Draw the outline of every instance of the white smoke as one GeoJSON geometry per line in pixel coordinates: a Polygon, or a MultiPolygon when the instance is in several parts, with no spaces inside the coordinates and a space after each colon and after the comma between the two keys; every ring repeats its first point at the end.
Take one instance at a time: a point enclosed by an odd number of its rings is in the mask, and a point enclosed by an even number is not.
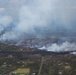
{"type": "Polygon", "coordinates": [[[12,22],[12,18],[8,15],[6,14],[6,10],[4,8],[0,8],[0,34],[1,32],[2,31],[9,26],[10,26],[11,22],[12,22]]]}
{"type": "Polygon", "coordinates": [[[67,42],[63,42],[62,44],[53,43],[51,46],[45,47],[45,50],[44,47],[38,49],[44,50],[56,52],[60,52],[71,51],[76,51],[76,44],[75,43],[71,43],[66,41],[67,42]]]}
{"type": "Polygon", "coordinates": [[[54,25],[56,29],[59,29],[57,28],[56,27],[60,25],[68,29],[71,29],[72,28],[74,19],[76,19],[75,15],[76,11],[76,6],[75,2],[76,2],[75,0],[70,1],[72,0],[68,1],[70,0],[65,1],[61,0],[63,1],[59,0],[32,0],[34,1],[29,0],[26,5],[22,6],[20,10],[19,17],[19,23],[17,27],[18,30],[20,31],[29,33],[30,32],[34,33],[34,28],[37,27],[41,27],[39,28],[44,27],[51,27],[49,28],[53,30],[52,27],[53,26],[52,23],[54,22],[55,25],[54,25]]]}
{"type": "MultiPolygon", "coordinates": [[[[8,39],[6,38],[15,39],[11,37],[14,36],[12,37],[16,37],[14,38],[24,37],[21,35],[26,33],[27,34],[36,34],[37,35],[39,33],[40,30],[42,33],[43,29],[49,28],[51,30],[55,30],[55,32],[57,28],[59,31],[59,26],[61,31],[64,28],[68,30],[72,30],[71,32],[73,31],[76,25],[76,15],[75,17],[76,13],[76,0],[7,0],[5,4],[3,2],[2,6],[3,7],[5,8],[3,9],[1,8],[2,13],[1,16],[0,23],[4,25],[3,26],[7,27],[12,22],[11,20],[11,16],[12,18],[15,23],[15,26],[12,31],[11,29],[9,34],[7,31],[2,37],[1,35],[1,39],[3,38],[8,39]],[[39,28],[39,31],[38,30],[37,34],[35,33],[36,31],[35,27],[36,28],[39,28]],[[8,13],[9,13],[9,17],[8,15],[2,15],[7,13],[8,13]],[[2,10],[6,9],[6,11],[4,11],[2,10]],[[13,33],[12,36],[11,35],[10,33],[13,33]],[[18,35],[15,35],[16,34],[18,35]]],[[[1,27],[0,30],[2,30],[1,27]]],[[[4,1],[0,1],[2,2],[4,1]]]]}
{"type": "Polygon", "coordinates": [[[10,25],[11,21],[12,23],[12,18],[8,15],[7,14],[5,8],[0,8],[0,24],[4,25],[4,27],[8,27],[6,26],[10,25]]]}

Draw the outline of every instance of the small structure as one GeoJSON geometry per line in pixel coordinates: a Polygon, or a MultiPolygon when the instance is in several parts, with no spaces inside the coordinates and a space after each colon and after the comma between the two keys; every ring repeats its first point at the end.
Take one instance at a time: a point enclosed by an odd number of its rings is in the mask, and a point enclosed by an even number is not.
{"type": "Polygon", "coordinates": [[[32,73],[32,75],[36,75],[36,73],[32,73]]]}
{"type": "Polygon", "coordinates": [[[62,75],[63,74],[62,71],[59,71],[59,75],[62,75]]]}

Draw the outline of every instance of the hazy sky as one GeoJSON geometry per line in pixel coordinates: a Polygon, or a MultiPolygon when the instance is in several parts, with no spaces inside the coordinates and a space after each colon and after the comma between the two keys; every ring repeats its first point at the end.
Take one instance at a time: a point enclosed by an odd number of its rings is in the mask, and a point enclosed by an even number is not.
{"type": "Polygon", "coordinates": [[[2,26],[1,25],[0,30],[1,32],[4,28],[8,28],[11,24],[12,23],[13,23],[12,26],[13,24],[15,25],[11,27],[15,27],[11,29],[13,30],[10,29],[9,33],[7,30],[3,35],[3,36],[0,37],[3,38],[12,38],[10,37],[9,37],[12,32],[12,37],[15,38],[23,33],[31,33],[29,34],[35,33],[37,28],[41,31],[43,30],[41,29],[46,29],[46,28],[50,30],[65,30],[65,29],[72,32],[75,31],[76,31],[75,29],[76,25],[76,0],[0,0],[0,24],[4,26],[2,26]],[[14,35],[17,33],[19,35],[14,35]]]}

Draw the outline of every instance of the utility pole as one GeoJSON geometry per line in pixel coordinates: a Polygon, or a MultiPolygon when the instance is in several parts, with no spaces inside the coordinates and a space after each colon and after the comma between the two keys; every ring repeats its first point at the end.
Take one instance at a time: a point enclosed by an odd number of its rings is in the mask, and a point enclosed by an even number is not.
{"type": "Polygon", "coordinates": [[[38,75],[42,74],[41,73],[44,61],[44,56],[42,56],[41,62],[39,70],[38,75]]]}

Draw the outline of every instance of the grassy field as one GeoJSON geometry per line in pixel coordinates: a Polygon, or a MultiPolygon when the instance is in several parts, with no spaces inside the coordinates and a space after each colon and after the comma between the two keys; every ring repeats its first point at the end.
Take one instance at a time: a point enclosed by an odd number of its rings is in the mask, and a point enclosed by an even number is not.
{"type": "Polygon", "coordinates": [[[13,71],[13,73],[18,74],[29,74],[30,73],[30,69],[28,68],[18,68],[17,70],[13,71]]]}

